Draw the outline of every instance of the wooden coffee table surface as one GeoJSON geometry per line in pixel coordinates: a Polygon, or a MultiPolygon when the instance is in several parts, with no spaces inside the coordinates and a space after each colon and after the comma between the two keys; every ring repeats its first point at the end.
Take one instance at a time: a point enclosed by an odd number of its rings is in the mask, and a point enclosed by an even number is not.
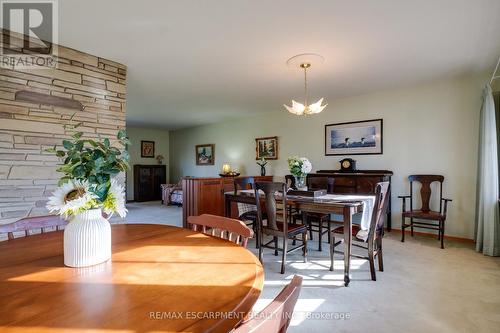
{"type": "Polygon", "coordinates": [[[249,312],[262,291],[264,275],[262,267],[257,258],[248,250],[229,242],[185,229],[168,226],[140,224],[136,225],[116,225],[112,226],[113,250],[112,261],[87,268],[68,268],[63,265],[63,232],[53,232],[0,242],[0,332],[199,332],[207,331],[222,332],[230,330],[249,312]]]}

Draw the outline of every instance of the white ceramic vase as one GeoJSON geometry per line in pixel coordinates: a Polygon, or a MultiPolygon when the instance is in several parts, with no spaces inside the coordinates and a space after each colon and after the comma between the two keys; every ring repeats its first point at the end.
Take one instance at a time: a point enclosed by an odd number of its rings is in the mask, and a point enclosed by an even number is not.
{"type": "Polygon", "coordinates": [[[111,229],[109,221],[103,217],[101,209],[93,209],[81,213],[75,216],[66,226],[64,232],[64,265],[71,267],[85,267],[94,265],[105,262],[111,258],[111,229]]]}

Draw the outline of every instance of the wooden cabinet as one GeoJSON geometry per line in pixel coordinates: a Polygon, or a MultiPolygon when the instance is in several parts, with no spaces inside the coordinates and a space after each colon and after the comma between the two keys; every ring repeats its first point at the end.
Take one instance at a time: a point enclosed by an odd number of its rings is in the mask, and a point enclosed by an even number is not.
{"type": "MultiPolygon", "coordinates": [[[[316,178],[334,178],[333,193],[340,194],[374,194],[377,183],[386,181],[391,182],[392,171],[384,170],[359,170],[353,173],[347,172],[341,172],[337,170],[319,170],[317,173],[308,175],[308,183],[316,178]]],[[[389,200],[388,214],[386,222],[387,230],[391,231],[391,200],[389,200]]],[[[318,183],[319,179],[314,182],[318,183]]]]}
{"type": "MultiPolygon", "coordinates": [[[[182,179],[183,199],[183,223],[184,227],[187,227],[187,216],[195,216],[203,214],[210,214],[224,216],[224,193],[227,192],[234,191],[233,177],[203,178],[185,177],[182,179]]],[[[255,181],[273,181],[273,176],[254,176],[255,181]]]]}
{"type": "Polygon", "coordinates": [[[161,200],[162,196],[161,191],[161,185],[166,183],[166,165],[134,165],[134,201],[140,202],[147,201],[161,200]]]}

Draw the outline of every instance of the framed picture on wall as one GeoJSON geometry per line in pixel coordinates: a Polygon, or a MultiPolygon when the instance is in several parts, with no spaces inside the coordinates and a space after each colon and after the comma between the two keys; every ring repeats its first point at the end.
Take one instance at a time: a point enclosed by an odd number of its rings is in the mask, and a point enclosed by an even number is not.
{"type": "Polygon", "coordinates": [[[145,140],[141,141],[141,157],[144,158],[154,158],[155,156],[155,142],[153,141],[143,141],[145,140]]]}
{"type": "Polygon", "coordinates": [[[200,145],[196,145],[196,164],[199,165],[214,165],[215,157],[215,145],[213,144],[204,144],[200,145]]]}
{"type": "Polygon", "coordinates": [[[325,155],[356,155],[379,154],[383,154],[383,119],[370,120],[331,124],[325,125],[325,155]]]}
{"type": "Polygon", "coordinates": [[[278,136],[270,137],[256,138],[256,160],[263,158],[267,160],[278,160],[278,136]]]}

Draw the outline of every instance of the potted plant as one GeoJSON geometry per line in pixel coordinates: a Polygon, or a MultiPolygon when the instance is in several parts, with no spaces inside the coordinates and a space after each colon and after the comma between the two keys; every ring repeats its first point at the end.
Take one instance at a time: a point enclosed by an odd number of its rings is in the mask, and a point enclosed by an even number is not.
{"type": "Polygon", "coordinates": [[[295,177],[296,182],[296,186],[298,190],[307,190],[306,181],[306,175],[312,171],[312,164],[307,158],[303,157],[292,156],[288,158],[288,165],[290,173],[295,177]]]}
{"type": "MultiPolygon", "coordinates": [[[[64,232],[64,264],[71,267],[85,267],[108,261],[111,256],[111,229],[108,219],[115,213],[124,218],[126,214],[124,188],[115,177],[129,168],[129,156],[126,150],[112,146],[109,139],[100,140],[82,139],[83,132],[74,133],[71,139],[62,141],[63,149],[58,150],[56,147],[46,150],[54,153],[63,160],[63,164],[56,170],[64,175],[59,180],[58,187],[52,194],[47,204],[47,209],[51,212],[60,215],[69,221],[64,232]]],[[[123,129],[117,136],[118,142],[123,146],[130,144],[123,129]]]]}
{"type": "Polygon", "coordinates": [[[261,176],[265,176],[266,174],[266,166],[268,162],[263,156],[259,161],[255,163],[260,166],[261,170],[261,176]]]}
{"type": "Polygon", "coordinates": [[[162,155],[158,155],[157,154],[156,159],[159,165],[162,165],[163,164],[164,156],[162,155]]]}

